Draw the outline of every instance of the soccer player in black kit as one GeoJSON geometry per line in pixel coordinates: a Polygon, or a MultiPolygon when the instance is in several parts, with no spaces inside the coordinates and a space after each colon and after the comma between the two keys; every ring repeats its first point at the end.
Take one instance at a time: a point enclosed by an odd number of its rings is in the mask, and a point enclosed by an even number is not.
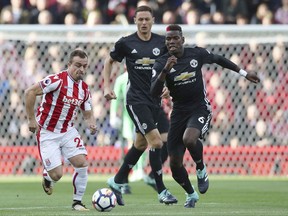
{"type": "MultiPolygon", "coordinates": [[[[109,186],[116,195],[118,205],[124,205],[124,201],[121,192],[121,188],[127,184],[128,175],[133,166],[136,164],[140,157],[149,145],[150,146],[149,157],[150,163],[154,176],[157,187],[159,202],[167,204],[177,203],[177,199],[168,191],[163,182],[161,156],[161,148],[163,144],[160,134],[156,126],[160,104],[160,97],[157,105],[150,92],[152,75],[152,67],[156,59],[167,51],[165,44],[165,37],[152,33],[151,30],[154,19],[151,8],[146,6],[141,6],[136,9],[134,21],[137,26],[137,32],[125,37],[123,37],[116,42],[113,49],[111,50],[110,55],[105,61],[103,73],[104,77],[104,95],[107,100],[115,99],[116,96],[110,85],[110,80],[111,70],[114,62],[120,62],[125,58],[129,79],[127,88],[126,107],[128,112],[136,127],[136,139],[133,145],[128,151],[120,168],[115,177],[109,178],[107,182],[109,186]]],[[[163,92],[165,95],[167,92],[163,92]]]]}
{"type": "Polygon", "coordinates": [[[186,192],[186,201],[183,207],[190,208],[195,208],[195,203],[199,200],[199,196],[189,180],[187,171],[183,165],[183,156],[187,148],[196,165],[196,169],[198,184],[198,191],[203,194],[208,190],[209,184],[206,167],[203,161],[203,146],[201,140],[208,130],[210,125],[212,114],[210,103],[206,96],[206,91],[201,69],[202,65],[215,63],[223,67],[231,70],[237,72],[251,82],[256,83],[260,81],[255,73],[249,73],[242,69],[232,62],[224,57],[210,52],[203,48],[197,47],[184,47],[184,38],[182,34],[182,28],[178,25],[169,25],[166,29],[166,37],[165,41],[169,53],[167,53],[157,59],[153,67],[153,74],[151,92],[153,96],[157,96],[161,94],[164,82],[170,91],[173,103],[173,109],[171,115],[167,147],[170,160],[170,166],[173,178],[186,192]]]}

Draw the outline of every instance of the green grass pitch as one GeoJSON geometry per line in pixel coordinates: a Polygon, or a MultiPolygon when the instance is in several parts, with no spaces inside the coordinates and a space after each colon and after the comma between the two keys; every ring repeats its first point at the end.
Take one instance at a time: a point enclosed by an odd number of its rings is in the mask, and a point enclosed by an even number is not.
{"type": "MultiPolygon", "coordinates": [[[[185,194],[181,187],[172,180],[170,176],[165,176],[165,183],[168,188],[178,199],[178,204],[167,206],[159,203],[157,199],[157,195],[154,190],[141,181],[130,183],[133,195],[124,195],[126,205],[124,207],[120,206],[116,206],[111,212],[98,212],[92,208],[91,201],[91,197],[95,190],[103,187],[107,187],[106,180],[109,176],[89,176],[89,180],[87,190],[83,200],[84,204],[91,209],[89,212],[76,212],[71,210],[71,202],[72,193],[71,176],[65,176],[56,184],[52,196],[47,196],[43,191],[41,185],[41,176],[27,177],[0,177],[0,216],[60,216],[89,215],[140,216],[160,216],[164,215],[179,216],[191,215],[198,216],[266,216],[288,216],[288,178],[264,177],[210,176],[210,187],[208,191],[205,195],[200,195],[200,199],[195,209],[187,209],[183,207],[185,199],[185,194]]],[[[189,176],[195,186],[196,184],[196,176],[189,176]]]]}

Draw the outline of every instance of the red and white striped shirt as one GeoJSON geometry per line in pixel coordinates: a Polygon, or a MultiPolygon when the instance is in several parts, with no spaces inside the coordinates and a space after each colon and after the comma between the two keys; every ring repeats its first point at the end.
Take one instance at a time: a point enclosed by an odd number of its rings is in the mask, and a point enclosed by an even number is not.
{"type": "Polygon", "coordinates": [[[86,111],[92,110],[91,101],[91,96],[88,85],[83,81],[75,82],[71,76],[69,75],[67,71],[63,71],[57,74],[48,76],[39,82],[44,94],[40,106],[39,105],[36,118],[40,126],[47,130],[58,133],[63,133],[69,130],[73,126],[74,120],[78,112],[79,108],[86,111]]]}

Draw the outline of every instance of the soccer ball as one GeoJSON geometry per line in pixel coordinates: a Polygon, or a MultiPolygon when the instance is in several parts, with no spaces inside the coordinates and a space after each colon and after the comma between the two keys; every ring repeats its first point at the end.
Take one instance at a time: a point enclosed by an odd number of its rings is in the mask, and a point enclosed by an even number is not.
{"type": "Polygon", "coordinates": [[[92,204],[94,208],[98,211],[103,212],[108,212],[112,210],[116,205],[116,197],[115,195],[110,189],[106,188],[101,188],[103,189],[99,189],[93,194],[92,199],[92,204]]]}

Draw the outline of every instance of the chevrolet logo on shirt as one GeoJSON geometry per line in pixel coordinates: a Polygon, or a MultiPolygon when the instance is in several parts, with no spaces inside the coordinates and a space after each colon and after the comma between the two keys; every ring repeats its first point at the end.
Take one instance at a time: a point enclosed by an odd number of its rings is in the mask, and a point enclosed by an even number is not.
{"type": "Polygon", "coordinates": [[[174,81],[184,81],[189,79],[195,76],[196,73],[194,72],[185,72],[183,73],[182,73],[174,78],[174,81]]]}
{"type": "Polygon", "coordinates": [[[136,60],[136,62],[134,63],[139,64],[146,65],[150,65],[155,63],[155,59],[150,59],[149,57],[147,58],[148,57],[144,57],[141,59],[136,60]]]}

